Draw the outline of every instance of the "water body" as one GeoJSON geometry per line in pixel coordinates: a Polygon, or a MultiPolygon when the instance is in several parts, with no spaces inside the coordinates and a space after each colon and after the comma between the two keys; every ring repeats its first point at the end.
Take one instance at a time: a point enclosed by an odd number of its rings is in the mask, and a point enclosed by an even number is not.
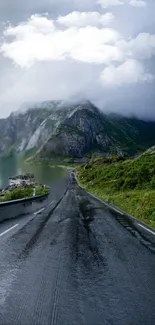
{"type": "Polygon", "coordinates": [[[9,183],[9,177],[18,175],[20,174],[29,172],[30,173],[34,173],[36,181],[42,184],[44,184],[49,185],[60,177],[61,177],[64,172],[63,169],[58,167],[52,168],[42,164],[28,164],[23,161],[18,155],[13,154],[9,156],[1,158],[0,161],[0,188],[5,188],[9,183]]]}

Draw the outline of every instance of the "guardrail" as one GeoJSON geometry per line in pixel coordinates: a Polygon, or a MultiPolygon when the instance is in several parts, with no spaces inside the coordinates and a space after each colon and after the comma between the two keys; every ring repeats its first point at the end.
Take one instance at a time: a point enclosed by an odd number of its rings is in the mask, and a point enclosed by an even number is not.
{"type": "Polygon", "coordinates": [[[12,219],[21,215],[24,215],[29,213],[33,213],[43,207],[43,201],[47,198],[49,194],[45,194],[47,195],[43,195],[27,198],[19,199],[0,203],[0,222],[1,222],[8,219],[12,219]]]}

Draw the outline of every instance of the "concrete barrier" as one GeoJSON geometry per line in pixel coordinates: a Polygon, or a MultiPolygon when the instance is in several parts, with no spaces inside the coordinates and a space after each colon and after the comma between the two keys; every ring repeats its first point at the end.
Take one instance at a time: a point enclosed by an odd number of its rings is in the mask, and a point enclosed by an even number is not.
{"type": "Polygon", "coordinates": [[[48,194],[44,195],[29,198],[21,199],[5,202],[0,203],[0,222],[5,220],[10,219],[17,217],[21,216],[19,215],[24,215],[29,213],[33,213],[36,211],[40,209],[44,206],[44,201],[47,199],[48,195],[48,194]]]}

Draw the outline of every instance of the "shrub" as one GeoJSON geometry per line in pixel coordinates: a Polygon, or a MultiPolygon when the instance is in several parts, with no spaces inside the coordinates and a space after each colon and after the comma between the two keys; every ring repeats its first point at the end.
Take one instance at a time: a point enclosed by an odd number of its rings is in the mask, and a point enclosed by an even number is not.
{"type": "Polygon", "coordinates": [[[136,187],[138,184],[138,179],[136,178],[127,177],[125,180],[122,188],[123,190],[132,189],[136,188],[136,187]]]}
{"type": "MultiPolygon", "coordinates": [[[[6,194],[4,200],[2,201],[7,201],[20,199],[25,198],[32,197],[33,195],[33,188],[35,187],[31,186],[27,186],[29,187],[22,188],[18,188],[11,191],[6,194]]],[[[37,187],[36,190],[36,195],[44,195],[49,193],[49,189],[47,188],[37,187]]]]}
{"type": "Polygon", "coordinates": [[[151,181],[150,184],[152,189],[155,189],[155,176],[154,176],[151,181]]]}

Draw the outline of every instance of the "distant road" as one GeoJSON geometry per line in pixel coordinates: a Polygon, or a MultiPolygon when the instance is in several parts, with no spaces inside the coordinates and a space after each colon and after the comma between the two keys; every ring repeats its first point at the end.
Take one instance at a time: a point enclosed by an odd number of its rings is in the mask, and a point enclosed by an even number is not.
{"type": "Polygon", "coordinates": [[[134,228],[133,223],[128,223],[123,215],[116,211],[112,212],[99,200],[94,198],[78,186],[76,180],[72,177],[62,181],[54,187],[51,194],[43,208],[34,214],[7,221],[0,225],[0,325],[155,325],[155,256],[154,233],[150,233],[150,238],[134,228]]]}

